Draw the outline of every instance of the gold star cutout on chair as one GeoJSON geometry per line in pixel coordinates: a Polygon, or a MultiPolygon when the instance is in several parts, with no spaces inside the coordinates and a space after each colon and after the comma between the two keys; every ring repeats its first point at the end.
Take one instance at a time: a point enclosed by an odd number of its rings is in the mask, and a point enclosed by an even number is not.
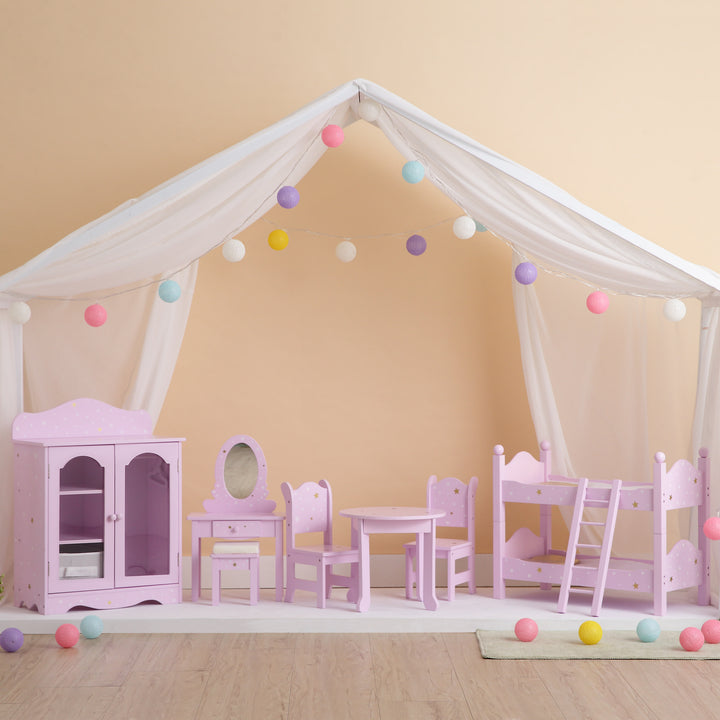
{"type": "Polygon", "coordinates": [[[459,494],[459,489],[457,488],[454,489],[454,494],[459,494]]]}
{"type": "Polygon", "coordinates": [[[639,586],[637,583],[634,583],[633,586],[633,588],[637,590],[639,586]]]}
{"type": "Polygon", "coordinates": [[[317,499],[319,497],[319,493],[315,493],[314,496],[317,499]]]}
{"type": "Polygon", "coordinates": [[[634,509],[638,507],[638,502],[636,501],[634,501],[632,505],[634,509]]]}

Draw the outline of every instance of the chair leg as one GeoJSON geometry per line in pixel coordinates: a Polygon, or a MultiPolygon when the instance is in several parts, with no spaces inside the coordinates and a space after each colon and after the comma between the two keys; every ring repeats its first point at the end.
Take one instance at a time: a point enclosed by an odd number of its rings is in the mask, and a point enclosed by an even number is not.
{"type": "Polygon", "coordinates": [[[452,602],[455,598],[456,572],[456,560],[452,553],[450,552],[447,557],[447,600],[452,602]]]}
{"type": "Polygon", "coordinates": [[[327,566],[320,564],[317,569],[317,607],[324,609],[326,606],[327,571],[327,566]]]}
{"type": "Polygon", "coordinates": [[[416,581],[416,575],[413,564],[415,555],[414,547],[409,547],[405,549],[405,583],[406,599],[414,599],[415,595],[413,591],[413,587],[416,581]]]}
{"type": "Polygon", "coordinates": [[[468,565],[469,577],[468,586],[470,594],[476,594],[475,565],[475,557],[473,552],[468,558],[468,565]]]}
{"type": "Polygon", "coordinates": [[[285,602],[291,603],[293,600],[295,589],[295,561],[289,558],[288,557],[286,571],[286,579],[285,602]]]}

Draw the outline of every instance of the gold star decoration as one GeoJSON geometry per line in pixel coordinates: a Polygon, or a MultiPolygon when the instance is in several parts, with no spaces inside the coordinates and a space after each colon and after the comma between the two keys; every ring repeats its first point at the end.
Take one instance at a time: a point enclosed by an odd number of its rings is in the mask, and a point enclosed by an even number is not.
{"type": "Polygon", "coordinates": [[[634,501],[632,505],[634,509],[638,507],[638,502],[636,501],[634,501]]]}
{"type": "Polygon", "coordinates": [[[539,489],[536,491],[538,495],[541,495],[542,493],[541,489],[539,489]]]}
{"type": "Polygon", "coordinates": [[[633,588],[637,590],[639,586],[638,583],[634,583],[633,586],[633,588]]]}
{"type": "Polygon", "coordinates": [[[542,572],[542,568],[540,567],[538,567],[537,570],[538,573],[541,573],[542,572]]]}
{"type": "Polygon", "coordinates": [[[454,494],[459,494],[459,489],[457,488],[454,489],[454,494]]]}
{"type": "Polygon", "coordinates": [[[319,497],[319,493],[315,493],[314,496],[317,499],[319,497]]]}

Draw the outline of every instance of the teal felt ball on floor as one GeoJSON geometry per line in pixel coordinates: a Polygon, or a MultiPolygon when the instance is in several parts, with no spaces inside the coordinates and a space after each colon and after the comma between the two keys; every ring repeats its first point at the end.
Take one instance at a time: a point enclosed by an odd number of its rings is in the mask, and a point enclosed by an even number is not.
{"type": "Polygon", "coordinates": [[[645,618],[638,623],[636,630],[639,639],[643,642],[654,642],[659,637],[661,629],[657,621],[651,618],[645,618]]]}
{"type": "Polygon", "coordinates": [[[103,631],[103,621],[98,616],[92,615],[88,615],[81,621],[80,630],[84,637],[88,639],[95,639],[101,635],[103,631]]]}

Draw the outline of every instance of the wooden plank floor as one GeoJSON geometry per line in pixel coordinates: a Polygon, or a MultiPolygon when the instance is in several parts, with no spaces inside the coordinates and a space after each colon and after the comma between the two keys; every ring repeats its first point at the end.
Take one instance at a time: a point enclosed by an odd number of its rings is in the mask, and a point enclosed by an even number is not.
{"type": "Polygon", "coordinates": [[[168,634],[140,635],[105,634],[95,640],[81,639],[73,649],[61,649],[50,635],[27,635],[22,649],[15,654],[0,653],[0,720],[164,720],[431,720],[571,720],[576,718],[674,720],[681,717],[720,718],[720,661],[587,661],[503,661],[482,659],[475,634],[352,634],[168,634]]]}

